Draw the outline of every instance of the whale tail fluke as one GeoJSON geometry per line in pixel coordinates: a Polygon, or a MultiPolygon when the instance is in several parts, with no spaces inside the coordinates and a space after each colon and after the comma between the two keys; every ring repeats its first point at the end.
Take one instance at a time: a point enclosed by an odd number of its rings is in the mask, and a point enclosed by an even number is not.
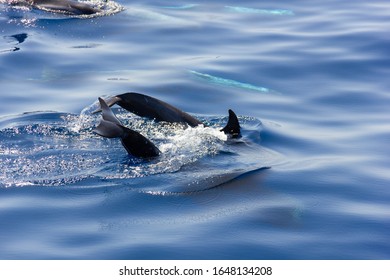
{"type": "Polygon", "coordinates": [[[100,108],[99,108],[92,112],[92,114],[95,114],[103,111],[103,107],[101,106],[107,107],[111,107],[116,104],[118,104],[116,103],[122,100],[119,97],[115,96],[111,96],[105,99],[99,98],[98,97],[100,104],[100,108]],[[102,105],[102,102],[99,100],[102,99],[104,101],[105,105],[102,105]]]}
{"type": "Polygon", "coordinates": [[[111,96],[109,97],[108,97],[105,101],[108,106],[111,107],[116,104],[122,100],[120,97],[116,96],[111,96]]]}
{"type": "Polygon", "coordinates": [[[229,111],[229,117],[227,125],[219,131],[223,131],[226,134],[231,138],[240,138],[241,136],[241,131],[239,121],[236,114],[230,108],[229,111]]]}
{"type": "Polygon", "coordinates": [[[94,132],[103,137],[110,138],[120,138],[123,145],[127,152],[132,155],[139,158],[150,158],[158,156],[160,153],[159,149],[148,139],[139,133],[122,125],[115,115],[103,99],[99,98],[100,103],[102,111],[102,119],[98,126],[94,130],[94,132]]]}
{"type": "Polygon", "coordinates": [[[102,116],[103,120],[111,122],[117,124],[121,125],[120,121],[117,118],[110,108],[110,107],[106,102],[105,100],[99,97],[98,99],[100,104],[100,107],[102,112],[102,116]]]}
{"type": "Polygon", "coordinates": [[[110,138],[118,138],[123,136],[124,134],[123,128],[121,125],[102,119],[99,124],[94,130],[94,132],[103,137],[110,138]]]}

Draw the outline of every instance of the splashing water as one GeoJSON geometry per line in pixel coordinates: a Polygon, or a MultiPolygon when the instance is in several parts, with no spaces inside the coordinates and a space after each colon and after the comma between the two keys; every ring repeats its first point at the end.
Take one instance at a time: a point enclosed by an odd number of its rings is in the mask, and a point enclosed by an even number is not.
{"type": "Polygon", "coordinates": [[[202,119],[210,125],[206,127],[187,128],[181,124],[159,123],[141,118],[121,109],[116,110],[117,115],[124,125],[138,131],[155,143],[162,152],[160,157],[150,160],[143,160],[127,155],[118,139],[103,139],[92,131],[101,118],[99,114],[92,114],[98,104],[94,103],[82,110],[79,115],[51,112],[43,112],[29,113],[0,119],[0,186],[6,187],[39,185],[44,186],[64,186],[72,184],[82,184],[86,179],[101,182],[109,182],[115,185],[127,185],[145,191],[174,192],[203,190],[220,184],[247,172],[271,166],[279,156],[275,153],[264,148],[257,143],[245,138],[245,127],[259,131],[261,124],[258,120],[247,117],[239,118],[243,127],[244,139],[237,142],[228,142],[225,133],[218,131],[227,121],[227,117],[207,118],[202,119]]]}

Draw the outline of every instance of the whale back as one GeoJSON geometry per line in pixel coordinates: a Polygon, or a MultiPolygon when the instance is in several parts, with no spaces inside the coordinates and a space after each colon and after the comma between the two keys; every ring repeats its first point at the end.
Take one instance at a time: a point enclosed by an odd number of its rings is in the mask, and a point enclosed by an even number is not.
{"type": "Polygon", "coordinates": [[[146,117],[158,121],[163,121],[173,123],[185,123],[192,127],[195,127],[203,123],[185,112],[165,102],[155,98],[143,94],[132,92],[128,93],[120,94],[108,100],[107,103],[110,106],[117,104],[123,108],[133,113],[142,117],[146,117]]]}

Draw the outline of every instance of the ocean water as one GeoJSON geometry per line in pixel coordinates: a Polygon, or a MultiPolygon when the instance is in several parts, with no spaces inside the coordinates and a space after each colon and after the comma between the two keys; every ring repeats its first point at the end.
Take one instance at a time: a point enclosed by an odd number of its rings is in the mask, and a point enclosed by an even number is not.
{"type": "Polygon", "coordinates": [[[246,1],[118,1],[107,6],[99,17],[75,17],[9,5],[3,0],[0,6],[0,259],[390,259],[390,165],[389,154],[390,132],[390,36],[390,5],[388,1],[246,1]],[[128,155],[117,139],[103,139],[92,132],[100,119],[100,114],[91,114],[98,97],[120,94],[130,91],[142,92],[170,103],[196,116],[210,126],[187,129],[180,126],[168,126],[134,116],[119,108],[113,109],[124,124],[145,134],[157,144],[164,155],[152,161],[140,161],[128,155]],[[239,115],[243,136],[238,143],[229,143],[217,129],[225,125],[230,107],[239,115]]]}

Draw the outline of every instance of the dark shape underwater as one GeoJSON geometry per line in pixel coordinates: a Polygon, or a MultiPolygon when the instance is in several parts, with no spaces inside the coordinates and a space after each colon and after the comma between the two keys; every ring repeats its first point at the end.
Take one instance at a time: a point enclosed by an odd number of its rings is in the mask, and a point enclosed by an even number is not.
{"type": "Polygon", "coordinates": [[[17,40],[18,44],[21,44],[22,43],[27,39],[28,35],[29,34],[23,33],[19,33],[21,34],[17,34],[9,36],[9,37],[14,39],[17,40]]]}

